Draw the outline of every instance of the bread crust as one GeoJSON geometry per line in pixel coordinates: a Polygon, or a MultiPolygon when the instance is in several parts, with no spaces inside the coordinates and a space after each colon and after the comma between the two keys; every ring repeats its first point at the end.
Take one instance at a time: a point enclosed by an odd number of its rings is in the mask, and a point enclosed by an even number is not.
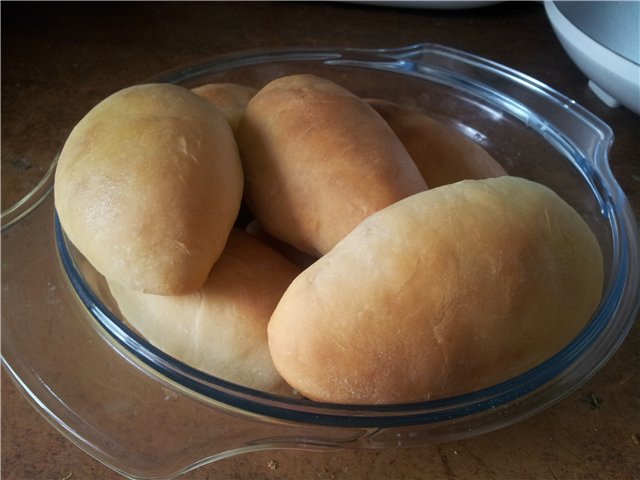
{"type": "Polygon", "coordinates": [[[136,292],[115,282],[109,282],[110,290],[124,318],[152,344],[166,353],[200,370],[238,384],[273,393],[291,394],[292,389],[286,385],[273,366],[267,343],[267,323],[279,299],[290,283],[301,272],[298,268],[258,238],[239,229],[234,229],[223,252],[204,285],[197,292],[176,296],[163,296],[136,292]]]}
{"type": "Polygon", "coordinates": [[[165,84],[147,84],[124,89],[103,100],[78,123],[69,136],[60,155],[55,178],[55,204],[62,226],[71,241],[103,275],[136,290],[161,294],[179,294],[196,290],[203,284],[224,246],[239,209],[243,187],[243,175],[237,147],[230,127],[222,115],[204,99],[182,87],[165,84]]]}
{"type": "Polygon", "coordinates": [[[378,404],[412,402],[455,395],[496,384],[533,367],[563,348],[583,328],[600,302],[603,285],[603,259],[597,240],[578,213],[547,187],[515,176],[484,180],[470,180],[422,192],[386,208],[366,219],[330,252],[298,276],[284,294],[271,319],[268,332],[271,353],[278,372],[296,389],[313,400],[357,404],[378,404]]]}
{"type": "Polygon", "coordinates": [[[254,87],[233,83],[210,83],[193,88],[192,91],[206,99],[219,110],[225,117],[234,131],[238,128],[242,115],[247,104],[257,91],[254,87]]]}
{"type": "Polygon", "coordinates": [[[382,116],[406,148],[429,187],[433,188],[467,179],[481,179],[508,175],[504,169],[483,147],[456,130],[438,121],[421,111],[414,108],[379,99],[367,99],[368,103],[382,116]]]}
{"type": "Polygon", "coordinates": [[[267,233],[310,255],[318,256],[327,252],[368,215],[396,201],[428,188],[415,165],[396,136],[382,119],[365,101],[331,81],[311,75],[292,75],[274,80],[261,89],[247,105],[237,135],[246,177],[245,197],[257,219],[267,233]]]}

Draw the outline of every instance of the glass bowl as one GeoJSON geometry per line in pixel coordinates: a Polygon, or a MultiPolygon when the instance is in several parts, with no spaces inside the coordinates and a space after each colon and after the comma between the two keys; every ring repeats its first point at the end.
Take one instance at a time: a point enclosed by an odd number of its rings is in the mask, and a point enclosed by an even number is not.
{"type": "Polygon", "coordinates": [[[222,56],[159,75],[148,81],[176,83],[190,88],[211,82],[234,82],[259,87],[282,75],[310,72],[333,80],[364,98],[381,98],[419,107],[478,142],[498,160],[510,175],[525,177],[551,187],[583,216],[598,238],[604,256],[606,277],[602,302],[585,329],[559,353],[533,369],[503,383],[460,396],[418,403],[382,406],[360,406],[317,403],[305,399],[281,397],[235,385],[187,366],[154,347],[119,318],[101,277],[68,242],[57,219],[52,198],[53,168],[29,198],[3,218],[3,295],[14,295],[10,308],[4,308],[2,346],[4,365],[32,402],[56,428],[97,459],[131,478],[172,478],[206,463],[244,452],[274,448],[383,448],[457,440],[506,426],[533,415],[570,394],[601,368],[622,343],[638,312],[640,280],[637,227],[630,206],[610,170],[607,156],[614,137],[609,127],[572,100],[522,73],[474,55],[437,45],[421,44],[395,49],[298,49],[249,51],[222,56]]]}

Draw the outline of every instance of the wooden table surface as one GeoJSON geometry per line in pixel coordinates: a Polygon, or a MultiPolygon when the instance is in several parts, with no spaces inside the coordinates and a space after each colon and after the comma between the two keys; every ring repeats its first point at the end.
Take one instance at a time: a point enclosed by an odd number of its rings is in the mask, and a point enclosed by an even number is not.
{"type": "MultiPolygon", "coordinates": [[[[609,109],[588,89],[586,79],[567,57],[552,32],[541,3],[503,3],[471,10],[406,9],[346,3],[197,2],[193,3],[24,3],[2,2],[2,205],[3,211],[29,191],[40,178],[75,123],[99,100],[119,89],[141,81],[167,69],[220,54],[247,49],[290,46],[395,47],[421,42],[439,43],[478,54],[527,73],[572,98],[612,126],[616,137],[611,153],[611,166],[638,217],[640,210],[640,118],[626,109],[609,109]]],[[[568,398],[532,418],[484,436],[445,444],[372,451],[339,451],[329,452],[271,451],[248,454],[220,461],[185,475],[189,479],[416,479],[420,478],[591,479],[640,479],[640,325],[636,324],[622,347],[597,375],[568,398]]],[[[2,378],[2,479],[113,479],[121,477],[74,446],[47,423],[18,392],[3,369],[2,378]]]]}

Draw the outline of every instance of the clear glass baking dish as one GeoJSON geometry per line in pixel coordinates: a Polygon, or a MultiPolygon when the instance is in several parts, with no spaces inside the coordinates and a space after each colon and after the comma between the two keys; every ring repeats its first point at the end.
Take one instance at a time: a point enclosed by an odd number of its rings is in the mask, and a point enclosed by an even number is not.
{"type": "Polygon", "coordinates": [[[274,78],[291,73],[312,73],[330,78],[363,97],[376,97],[418,106],[483,145],[510,174],[528,178],[550,186],[579,211],[598,237],[605,258],[606,282],[602,303],[585,329],[561,352],[532,370],[499,385],[457,397],[413,404],[386,406],[353,406],[316,403],[300,399],[279,397],[235,385],[197,371],[154,348],[116,316],[101,278],[69,244],[56,218],[52,195],[54,166],[28,197],[2,215],[2,357],[4,366],[34,406],[64,435],[94,457],[129,478],[173,478],[208,462],[249,451],[279,448],[329,449],[334,448],[385,448],[448,441],[477,435],[518,422],[561,400],[593,376],[620,346],[638,313],[640,280],[637,227],[631,208],[610,170],[607,156],[614,137],[607,125],[573,101],[536,80],[495,62],[443,46],[423,44],[394,49],[301,49],[248,51],[222,56],[164,73],[148,81],[175,83],[190,87],[212,82],[236,82],[259,87],[274,78]]]}

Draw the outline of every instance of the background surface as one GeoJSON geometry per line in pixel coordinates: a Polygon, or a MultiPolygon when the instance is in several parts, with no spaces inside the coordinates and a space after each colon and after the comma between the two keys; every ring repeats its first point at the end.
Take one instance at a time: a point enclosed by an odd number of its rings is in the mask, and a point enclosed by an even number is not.
{"type": "MultiPolygon", "coordinates": [[[[489,58],[530,75],[579,102],[609,124],[617,136],[611,152],[612,169],[638,216],[640,212],[639,117],[624,109],[609,109],[588,89],[586,79],[570,61],[553,34],[541,3],[505,3],[469,10],[403,9],[347,3],[196,2],[26,3],[2,2],[2,210],[24,196],[42,176],[73,126],[94,105],[109,94],[169,69],[221,54],[247,49],[295,46],[364,47],[397,47],[420,42],[440,43],[489,58]]],[[[442,479],[447,478],[564,479],[631,479],[640,477],[640,325],[636,325],[614,358],[585,386],[555,406],[519,424],[478,438],[440,445],[376,451],[342,451],[327,453],[291,451],[260,452],[223,460],[185,475],[185,479],[442,479]]],[[[2,479],[113,479],[122,478],[78,449],[40,417],[17,391],[3,369],[2,376],[2,479]]]]}

